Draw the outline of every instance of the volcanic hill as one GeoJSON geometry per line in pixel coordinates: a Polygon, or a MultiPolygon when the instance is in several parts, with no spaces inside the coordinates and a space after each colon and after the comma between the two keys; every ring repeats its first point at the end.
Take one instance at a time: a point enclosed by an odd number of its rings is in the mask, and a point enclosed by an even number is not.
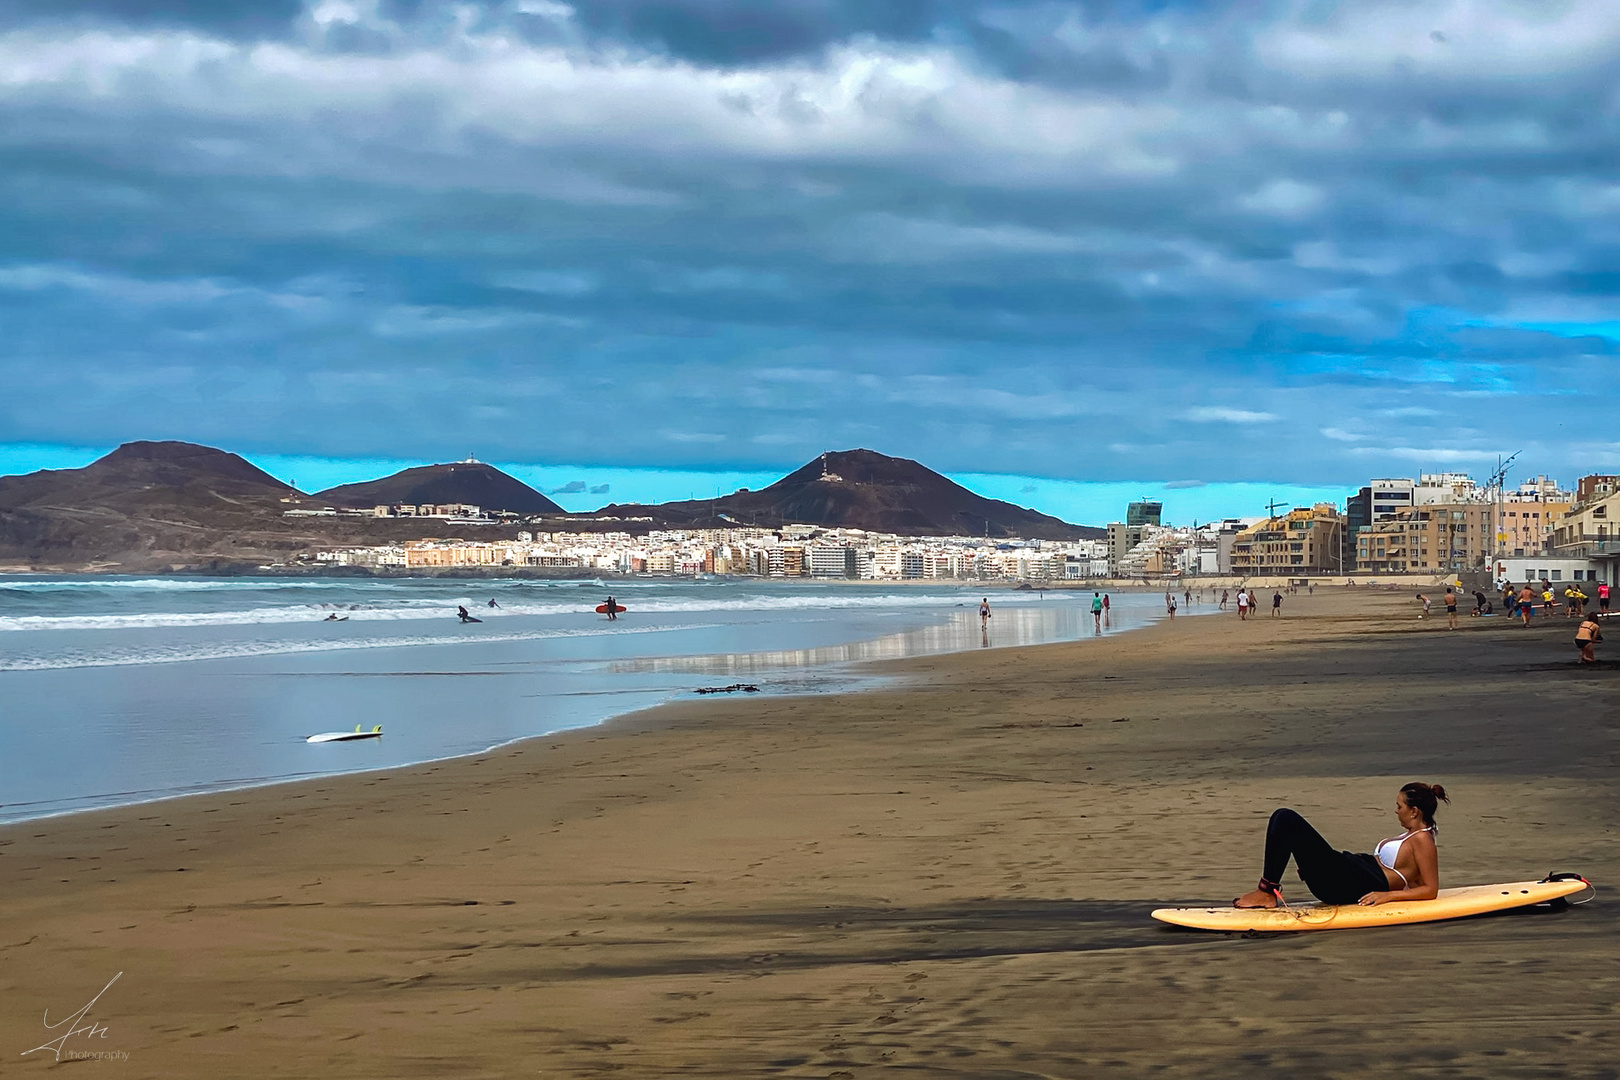
{"type": "Polygon", "coordinates": [[[626,517],[647,516],[669,525],[696,528],[748,525],[771,526],[796,523],[912,535],[956,535],[1066,540],[1106,536],[1106,529],[1074,525],[1008,502],[982,497],[912,460],[887,456],[867,449],[827,453],[758,492],[744,490],[711,500],[691,500],[650,506],[611,504],[596,512],[602,516],[626,517]]]}
{"type": "Polygon", "coordinates": [[[523,515],[567,513],[562,508],[538,491],[494,467],[476,460],[409,468],[377,480],[341,485],[317,493],[311,497],[339,507],[368,508],[379,505],[465,504],[478,506],[487,511],[507,511],[523,515]]]}
{"type": "Polygon", "coordinates": [[[280,511],[282,500],[297,497],[299,493],[237,455],[188,442],[128,442],[82,469],[44,470],[25,475],[0,477],[0,556],[33,562],[122,563],[141,556],[194,550],[198,533],[241,528],[280,511]]]}
{"type": "MultiPolygon", "coordinates": [[[[0,477],[0,565],[13,569],[145,572],[185,569],[235,572],[288,561],[322,548],[395,543],[426,537],[491,537],[491,526],[465,525],[434,519],[324,516],[318,513],[335,502],[303,495],[237,455],[209,447],[180,442],[132,442],[81,469],[45,470],[22,476],[0,477]],[[317,511],[315,516],[287,516],[288,510],[317,511]]],[[[441,501],[550,506],[549,500],[509,477],[497,473],[529,500],[466,496],[471,488],[453,488],[441,501]]]]}

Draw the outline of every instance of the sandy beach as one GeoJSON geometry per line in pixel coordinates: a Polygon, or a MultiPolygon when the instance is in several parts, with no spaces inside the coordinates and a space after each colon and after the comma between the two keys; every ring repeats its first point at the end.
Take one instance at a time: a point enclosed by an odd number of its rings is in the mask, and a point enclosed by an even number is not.
{"type": "Polygon", "coordinates": [[[1475,884],[1577,870],[1604,887],[1620,882],[1616,664],[1578,672],[1564,619],[1523,629],[1503,618],[1419,621],[1409,595],[1337,589],[1287,598],[1285,618],[1190,617],[1099,641],[930,657],[893,665],[895,689],[827,697],[695,701],[454,762],[48,819],[0,829],[5,904],[0,919],[0,1046],[17,1074],[51,1067],[51,1051],[19,1055],[64,1033],[46,1029],[108,987],[63,1051],[128,1055],[98,1064],[124,1077],[318,1076],[779,1076],[1098,1077],[1255,1075],[1613,1077],[1620,1054],[1620,909],[1607,889],[1589,906],[1394,929],[1250,938],[1173,930],[1147,918],[1155,905],[1227,900],[1255,882],[1265,818],[1278,804],[1297,807],[1338,846],[1364,851],[1394,831],[1393,795],[1404,780],[1443,781],[1455,800],[1439,814],[1442,884],[1475,884]]]}

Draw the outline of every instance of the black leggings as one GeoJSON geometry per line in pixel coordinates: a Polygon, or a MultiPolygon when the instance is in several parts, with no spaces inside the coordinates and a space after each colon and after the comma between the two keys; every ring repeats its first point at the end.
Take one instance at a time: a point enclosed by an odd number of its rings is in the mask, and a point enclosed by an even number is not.
{"type": "Polygon", "coordinates": [[[1314,896],[1327,904],[1350,904],[1370,892],[1388,890],[1387,880],[1374,855],[1334,850],[1320,834],[1294,810],[1283,808],[1275,811],[1269,821],[1266,835],[1263,878],[1271,882],[1279,882],[1291,855],[1294,860],[1297,871],[1314,896]]]}

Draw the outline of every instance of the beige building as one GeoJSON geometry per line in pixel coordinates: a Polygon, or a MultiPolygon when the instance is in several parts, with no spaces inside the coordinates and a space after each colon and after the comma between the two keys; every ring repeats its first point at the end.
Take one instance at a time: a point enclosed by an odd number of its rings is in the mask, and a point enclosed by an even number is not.
{"type": "Polygon", "coordinates": [[[409,568],[418,568],[484,565],[499,566],[512,561],[510,547],[505,544],[471,543],[448,541],[426,540],[406,543],[404,550],[405,565],[409,568]]]}
{"type": "Polygon", "coordinates": [[[1535,555],[1544,551],[1555,542],[1554,532],[1558,523],[1571,509],[1571,501],[1567,497],[1558,499],[1513,499],[1490,509],[1501,514],[1495,520],[1495,537],[1496,553],[1507,556],[1535,555]]]}
{"type": "Polygon", "coordinates": [[[1551,550],[1561,555],[1612,555],[1620,552],[1620,483],[1616,477],[1595,475],[1582,478],[1577,485],[1578,501],[1554,522],[1550,542],[1551,550]]]}
{"type": "Polygon", "coordinates": [[[1238,532],[1232,546],[1232,572],[1241,576],[1340,573],[1340,546],[1346,520],[1332,504],[1322,503],[1258,522],[1238,532]]]}
{"type": "Polygon", "coordinates": [[[1434,573],[1459,571],[1483,566],[1494,552],[1492,521],[1495,507],[1485,502],[1430,504],[1396,512],[1392,519],[1376,523],[1356,534],[1358,570],[1378,573],[1434,573]]]}

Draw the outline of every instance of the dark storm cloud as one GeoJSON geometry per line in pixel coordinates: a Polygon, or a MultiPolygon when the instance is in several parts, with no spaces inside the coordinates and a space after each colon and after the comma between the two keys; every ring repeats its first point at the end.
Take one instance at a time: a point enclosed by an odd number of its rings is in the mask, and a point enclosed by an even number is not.
{"type": "Polygon", "coordinates": [[[0,30],[0,378],[0,438],[98,445],[128,437],[183,436],[272,451],[416,457],[462,454],[470,433],[494,459],[692,466],[795,464],[826,448],[868,444],[952,470],[1069,476],[1326,481],[1490,460],[1503,445],[1502,411],[1553,416],[1527,434],[1539,470],[1605,466],[1561,446],[1556,424],[1573,392],[1588,410],[1614,404],[1595,372],[1613,356],[1620,223],[1614,79],[1620,72],[1620,9],[1572,3],[1531,15],[1514,3],[1275,3],[1236,15],[1204,5],[1124,3],[506,2],[105,3],[16,7],[0,30]]]}

